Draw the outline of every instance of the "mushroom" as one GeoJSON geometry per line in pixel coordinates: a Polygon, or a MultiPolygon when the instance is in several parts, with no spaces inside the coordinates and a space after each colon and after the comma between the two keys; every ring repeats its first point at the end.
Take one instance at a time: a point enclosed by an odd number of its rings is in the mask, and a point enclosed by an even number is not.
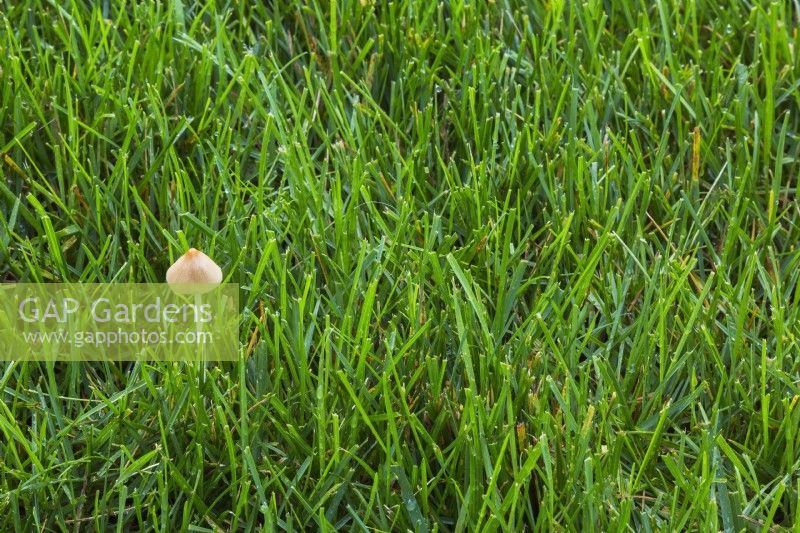
{"type": "Polygon", "coordinates": [[[200,293],[209,291],[215,286],[221,283],[223,276],[220,267],[204,253],[194,248],[190,248],[184,255],[177,259],[167,271],[166,276],[167,283],[178,293],[200,293]]]}

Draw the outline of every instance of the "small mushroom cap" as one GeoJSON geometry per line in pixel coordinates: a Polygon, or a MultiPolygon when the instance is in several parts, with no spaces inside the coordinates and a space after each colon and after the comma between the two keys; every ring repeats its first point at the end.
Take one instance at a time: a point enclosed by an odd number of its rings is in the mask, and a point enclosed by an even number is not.
{"type": "Polygon", "coordinates": [[[166,276],[167,283],[171,285],[195,285],[206,286],[210,289],[212,286],[217,285],[222,282],[223,276],[220,267],[210,258],[202,252],[194,248],[190,248],[184,255],[177,259],[167,271],[166,276]]]}

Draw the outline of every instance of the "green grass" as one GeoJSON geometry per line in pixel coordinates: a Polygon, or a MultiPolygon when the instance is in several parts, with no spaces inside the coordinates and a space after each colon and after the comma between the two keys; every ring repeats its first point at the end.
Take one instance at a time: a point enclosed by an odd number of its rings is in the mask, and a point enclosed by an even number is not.
{"type": "Polygon", "coordinates": [[[169,264],[191,245],[206,251],[241,288],[241,362],[208,366],[156,363],[1,363],[0,372],[0,531],[297,529],[330,531],[603,530],[800,531],[800,267],[797,184],[800,167],[800,7],[796,0],[447,1],[395,0],[144,2],[0,0],[0,280],[35,282],[160,282],[169,264]]]}

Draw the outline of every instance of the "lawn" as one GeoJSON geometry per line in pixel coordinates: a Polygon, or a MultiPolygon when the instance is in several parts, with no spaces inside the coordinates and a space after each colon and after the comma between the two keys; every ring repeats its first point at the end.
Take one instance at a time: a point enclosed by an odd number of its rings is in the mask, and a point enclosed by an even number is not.
{"type": "Polygon", "coordinates": [[[0,375],[0,531],[220,531],[243,530],[445,531],[600,530],[800,531],[800,210],[796,197],[800,155],[800,8],[798,0],[585,0],[502,0],[156,1],[0,0],[0,280],[7,282],[163,282],[167,267],[191,246],[206,252],[240,288],[240,360],[217,364],[146,362],[1,362],[0,375]]]}

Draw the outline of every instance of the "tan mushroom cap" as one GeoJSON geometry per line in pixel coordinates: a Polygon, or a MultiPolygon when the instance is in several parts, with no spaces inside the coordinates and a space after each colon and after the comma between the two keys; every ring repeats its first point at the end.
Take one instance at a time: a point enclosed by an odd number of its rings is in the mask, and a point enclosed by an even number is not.
{"type": "Polygon", "coordinates": [[[171,285],[199,285],[209,287],[220,284],[223,278],[221,269],[212,259],[202,252],[194,248],[190,248],[184,255],[177,259],[167,271],[166,276],[167,283],[171,285]]]}

